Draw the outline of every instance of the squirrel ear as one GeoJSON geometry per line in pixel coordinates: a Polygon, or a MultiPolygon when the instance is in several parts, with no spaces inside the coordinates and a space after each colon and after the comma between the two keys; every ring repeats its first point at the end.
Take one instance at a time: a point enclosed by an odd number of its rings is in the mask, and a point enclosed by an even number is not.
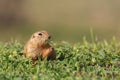
{"type": "Polygon", "coordinates": [[[32,37],[33,38],[35,38],[34,34],[32,37]]]}

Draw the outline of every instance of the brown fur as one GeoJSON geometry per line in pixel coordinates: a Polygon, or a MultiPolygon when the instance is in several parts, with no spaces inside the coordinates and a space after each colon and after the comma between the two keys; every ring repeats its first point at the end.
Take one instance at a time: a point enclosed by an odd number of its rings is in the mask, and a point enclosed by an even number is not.
{"type": "Polygon", "coordinates": [[[56,57],[55,51],[53,47],[48,43],[46,41],[50,39],[50,36],[47,31],[39,31],[41,32],[37,32],[33,34],[26,44],[24,48],[24,52],[26,57],[28,58],[32,58],[31,59],[33,62],[37,60],[39,56],[41,59],[55,59],[56,57]]]}

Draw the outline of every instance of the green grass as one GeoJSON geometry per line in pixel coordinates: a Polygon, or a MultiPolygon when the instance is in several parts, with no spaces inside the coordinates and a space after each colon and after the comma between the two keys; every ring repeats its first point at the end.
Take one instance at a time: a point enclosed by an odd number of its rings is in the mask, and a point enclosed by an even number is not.
{"type": "Polygon", "coordinates": [[[47,60],[40,61],[42,60],[37,61],[37,65],[33,66],[30,64],[32,64],[29,59],[26,59],[23,53],[23,44],[16,41],[15,42],[3,43],[0,44],[0,80],[119,80],[120,78],[120,42],[114,39],[108,42],[106,41],[90,43],[84,39],[83,42],[79,43],[74,43],[62,42],[52,43],[56,51],[57,57],[57,59],[53,61],[45,61],[47,60]]]}

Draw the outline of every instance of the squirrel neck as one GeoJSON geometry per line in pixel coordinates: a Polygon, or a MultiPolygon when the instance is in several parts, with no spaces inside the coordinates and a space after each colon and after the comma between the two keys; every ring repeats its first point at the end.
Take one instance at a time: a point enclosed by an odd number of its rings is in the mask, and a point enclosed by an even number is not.
{"type": "Polygon", "coordinates": [[[48,43],[44,43],[38,46],[42,49],[44,49],[51,47],[50,46],[48,43]]]}
{"type": "Polygon", "coordinates": [[[35,46],[41,49],[49,48],[51,46],[47,43],[42,41],[35,40],[31,40],[31,43],[35,46]]]}

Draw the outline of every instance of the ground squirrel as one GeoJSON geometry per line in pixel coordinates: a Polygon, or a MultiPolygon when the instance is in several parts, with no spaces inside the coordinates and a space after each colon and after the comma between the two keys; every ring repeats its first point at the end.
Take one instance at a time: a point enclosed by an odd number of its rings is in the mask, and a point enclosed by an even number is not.
{"type": "Polygon", "coordinates": [[[32,61],[36,61],[38,58],[39,57],[42,59],[55,59],[56,57],[55,51],[53,47],[47,42],[51,37],[48,33],[47,31],[38,31],[40,32],[35,32],[28,41],[25,46],[24,49],[25,56],[28,58],[28,57],[31,58],[32,61]]]}

